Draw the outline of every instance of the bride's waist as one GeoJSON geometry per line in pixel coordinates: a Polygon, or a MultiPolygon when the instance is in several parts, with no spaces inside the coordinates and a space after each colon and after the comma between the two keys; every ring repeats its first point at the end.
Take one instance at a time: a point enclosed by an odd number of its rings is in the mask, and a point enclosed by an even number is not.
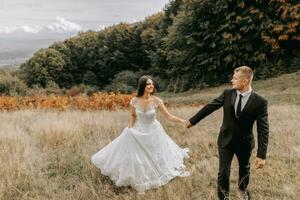
{"type": "Polygon", "coordinates": [[[160,123],[155,119],[156,120],[150,121],[137,121],[133,127],[134,129],[143,130],[149,130],[147,129],[151,128],[156,125],[160,123]]]}

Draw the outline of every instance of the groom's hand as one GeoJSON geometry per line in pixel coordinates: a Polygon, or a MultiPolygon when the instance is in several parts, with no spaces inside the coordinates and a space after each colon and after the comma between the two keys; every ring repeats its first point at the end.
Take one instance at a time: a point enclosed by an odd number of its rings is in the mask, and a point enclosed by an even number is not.
{"type": "Polygon", "coordinates": [[[192,127],[192,125],[189,120],[185,120],[186,128],[188,128],[192,127]]]}
{"type": "Polygon", "coordinates": [[[258,157],[256,157],[254,161],[255,168],[258,169],[263,168],[265,164],[265,160],[258,157]]]}

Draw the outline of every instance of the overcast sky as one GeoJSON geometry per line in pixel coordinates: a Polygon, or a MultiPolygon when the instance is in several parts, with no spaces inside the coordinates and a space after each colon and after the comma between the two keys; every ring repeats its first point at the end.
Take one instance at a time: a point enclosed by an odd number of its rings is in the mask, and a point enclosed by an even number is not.
{"type": "Polygon", "coordinates": [[[130,23],[143,20],[146,17],[162,10],[170,0],[0,0],[0,66],[14,66],[23,62],[32,56],[32,54],[41,48],[45,48],[57,41],[61,41],[72,36],[77,35],[78,31],[93,30],[99,30],[105,27],[122,22],[126,22],[130,23]]]}
{"type": "Polygon", "coordinates": [[[48,32],[59,32],[77,31],[89,29],[97,30],[110,25],[121,22],[132,22],[141,20],[145,17],[155,13],[161,11],[169,0],[46,0],[0,0],[0,34],[14,34],[20,32],[24,32],[32,34],[36,34],[48,32]]]}

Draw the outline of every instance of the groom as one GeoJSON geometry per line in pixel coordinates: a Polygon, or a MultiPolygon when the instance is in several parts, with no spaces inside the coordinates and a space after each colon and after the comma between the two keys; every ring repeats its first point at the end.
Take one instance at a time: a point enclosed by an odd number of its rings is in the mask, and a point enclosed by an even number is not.
{"type": "Polygon", "coordinates": [[[267,150],[269,130],[267,106],[267,100],[266,100],[252,90],[251,85],[253,74],[252,69],[246,66],[242,66],[235,69],[233,77],[231,81],[233,89],[225,89],[221,95],[205,106],[196,114],[193,117],[186,121],[186,126],[189,128],[197,124],[202,119],[221,107],[223,107],[223,120],[218,139],[219,164],[218,181],[218,195],[219,199],[228,199],[230,170],[232,160],[234,155],[237,157],[239,165],[239,180],[238,185],[244,199],[249,199],[249,194],[247,190],[247,186],[249,182],[250,168],[250,161],[251,152],[254,147],[253,125],[256,120],[257,125],[258,145],[257,155],[254,162],[256,169],[261,168],[265,165],[266,154],[267,150]]]}

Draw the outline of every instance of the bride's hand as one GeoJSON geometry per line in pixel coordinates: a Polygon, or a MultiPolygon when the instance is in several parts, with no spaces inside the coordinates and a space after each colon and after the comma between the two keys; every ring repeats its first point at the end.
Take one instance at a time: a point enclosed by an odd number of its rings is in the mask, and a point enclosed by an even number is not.
{"type": "Polygon", "coordinates": [[[184,126],[187,128],[193,127],[192,126],[189,120],[184,120],[184,126]]]}
{"type": "Polygon", "coordinates": [[[186,127],[186,120],[182,119],[180,120],[180,124],[184,127],[186,127]]]}

